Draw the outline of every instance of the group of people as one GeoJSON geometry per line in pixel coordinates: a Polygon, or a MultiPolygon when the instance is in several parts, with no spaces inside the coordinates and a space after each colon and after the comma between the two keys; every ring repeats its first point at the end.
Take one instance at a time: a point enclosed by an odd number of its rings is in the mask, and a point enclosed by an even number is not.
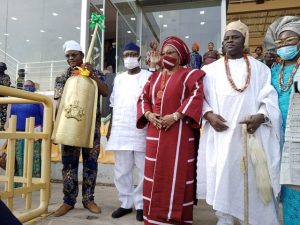
{"type": "MultiPolygon", "coordinates": [[[[112,125],[107,150],[115,152],[115,185],[118,191],[121,204],[112,214],[112,218],[120,218],[136,209],[136,219],[147,224],[193,224],[193,206],[197,199],[205,199],[215,210],[219,225],[233,225],[236,218],[243,225],[245,206],[249,212],[249,225],[280,225],[278,205],[280,191],[283,205],[284,225],[300,224],[299,208],[294,207],[300,203],[299,174],[299,119],[299,94],[294,84],[300,77],[299,65],[300,61],[300,17],[287,16],[277,19],[268,30],[265,40],[266,49],[277,52],[282,62],[270,68],[244,51],[249,41],[248,27],[239,20],[227,25],[223,41],[225,56],[198,69],[189,68],[191,56],[187,45],[179,37],[171,36],[164,40],[158,52],[156,43],[151,43],[156,49],[148,58],[149,71],[140,68],[140,49],[135,43],[129,43],[124,47],[123,58],[127,71],[116,76],[109,104],[113,108],[112,125]],[[242,125],[247,127],[249,153],[248,184],[249,204],[244,203],[244,177],[240,165],[243,154],[243,142],[242,125]],[[133,169],[136,165],[138,172],[137,186],[134,186],[133,169]],[[267,172],[262,180],[262,170],[267,172]]],[[[62,216],[74,207],[78,193],[78,171],[79,149],[69,146],[63,146],[62,151],[64,190],[64,203],[53,215],[62,216]]],[[[97,171],[97,162],[99,147],[97,141],[92,149],[83,149],[83,205],[92,212],[100,213],[100,208],[94,201],[94,189],[97,171]]],[[[70,67],[67,73],[56,79],[55,99],[60,97],[66,81],[72,74],[72,70],[83,63],[83,54],[79,44],[73,43],[64,49],[70,67]]],[[[99,72],[92,69],[89,64],[85,64],[98,84],[99,94],[106,96],[107,88],[99,72]]],[[[198,50],[200,46],[194,45],[192,49],[198,50]]]]}
{"type": "MultiPolygon", "coordinates": [[[[219,59],[220,55],[217,50],[214,49],[214,43],[209,41],[208,46],[208,50],[202,57],[200,53],[199,54],[200,46],[198,42],[194,42],[192,45],[190,55],[190,61],[188,65],[190,68],[195,69],[200,69],[202,66],[207,65],[219,59]]],[[[160,63],[155,65],[155,69],[151,63],[151,57],[159,56],[158,43],[154,40],[150,42],[150,49],[146,54],[145,63],[149,68],[148,70],[152,72],[156,71],[156,69],[158,69],[160,65],[160,63]]]]}
{"type": "MultiPolygon", "coordinates": [[[[136,219],[147,224],[193,224],[193,206],[198,199],[204,199],[215,210],[218,220],[217,225],[233,225],[236,219],[243,225],[245,219],[249,219],[249,225],[280,225],[278,204],[280,192],[283,209],[283,217],[284,225],[300,224],[300,162],[299,158],[300,142],[299,128],[300,114],[299,94],[300,82],[300,16],[285,16],[274,21],[268,29],[265,39],[265,46],[268,51],[275,52],[282,60],[271,68],[245,53],[249,40],[249,31],[247,26],[240,21],[231,22],[226,27],[223,43],[225,56],[195,69],[189,66],[193,57],[184,41],[172,35],[164,40],[159,51],[149,55],[148,59],[149,71],[140,68],[140,49],[135,43],[129,43],[124,47],[123,60],[127,71],[116,76],[109,104],[113,108],[112,123],[107,149],[115,152],[115,185],[118,191],[121,204],[112,214],[112,218],[120,218],[136,209],[136,219]],[[248,190],[249,202],[244,202],[244,172],[241,168],[241,161],[243,157],[243,144],[245,137],[242,133],[242,126],[246,126],[249,152],[248,179],[248,190]],[[133,181],[133,169],[136,165],[138,172],[137,186],[133,181]],[[243,216],[246,207],[249,218],[243,216]]],[[[97,174],[97,161],[100,149],[100,109],[97,103],[96,123],[93,148],[82,148],[83,164],[82,200],[83,206],[93,213],[100,213],[102,209],[94,202],[94,192],[97,174]]],[[[63,204],[54,212],[54,216],[62,216],[74,208],[78,192],[78,174],[80,147],[62,145],[63,204]]],[[[79,44],[74,41],[67,41],[64,46],[64,51],[69,67],[67,71],[56,79],[54,97],[59,103],[68,79],[74,75],[74,71],[79,66],[89,70],[91,79],[96,82],[99,96],[107,96],[108,90],[103,74],[95,69],[88,63],[83,63],[84,55],[79,44]]],[[[199,50],[199,45],[194,44],[193,52],[199,50]]],[[[214,53],[210,52],[207,58],[214,53]]]]}
{"type": "MultiPolygon", "coordinates": [[[[43,121],[43,106],[40,104],[12,104],[9,111],[7,104],[0,104],[0,131],[4,131],[7,121],[7,117],[15,115],[17,118],[17,124],[16,131],[25,131],[26,122],[26,118],[35,117],[35,129],[41,130],[42,125],[43,121]]],[[[23,174],[24,145],[24,140],[18,139],[16,142],[16,163],[15,176],[22,176],[23,174]]],[[[19,69],[18,72],[17,88],[25,91],[32,92],[36,91],[35,83],[31,80],[25,80],[25,69],[19,69]]],[[[35,141],[34,144],[33,174],[34,177],[40,177],[41,159],[41,141],[35,141]]],[[[0,62],[0,84],[7,87],[11,86],[10,76],[4,73],[7,68],[6,63],[0,62]]],[[[2,169],[6,169],[6,154],[4,151],[0,156],[0,166],[2,169]]],[[[22,185],[15,182],[15,187],[22,185]]]]}

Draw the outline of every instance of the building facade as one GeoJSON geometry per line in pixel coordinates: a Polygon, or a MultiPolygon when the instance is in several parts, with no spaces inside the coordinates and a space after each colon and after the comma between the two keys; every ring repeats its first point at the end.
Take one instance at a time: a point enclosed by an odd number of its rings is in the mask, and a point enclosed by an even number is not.
{"type": "Polygon", "coordinates": [[[30,79],[40,84],[40,91],[52,91],[55,79],[67,66],[62,47],[65,41],[70,40],[79,41],[86,54],[91,38],[92,32],[89,26],[89,19],[92,12],[96,12],[105,15],[105,29],[98,32],[96,44],[93,50],[93,62],[97,68],[102,70],[115,61],[116,73],[123,71],[122,50],[125,44],[131,41],[141,46],[142,67],[145,67],[144,59],[151,40],[156,40],[159,44],[166,36],[175,35],[185,40],[189,47],[195,42],[199,42],[201,55],[207,50],[207,42],[214,42],[216,50],[220,50],[222,33],[226,24],[226,0],[200,0],[196,1],[174,0],[93,0],[53,0],[49,1],[43,0],[29,0],[25,1],[13,0],[0,0],[1,5],[0,12],[0,60],[6,63],[8,67],[8,72],[14,84],[17,78],[17,69],[25,69],[26,79],[30,79]]]}

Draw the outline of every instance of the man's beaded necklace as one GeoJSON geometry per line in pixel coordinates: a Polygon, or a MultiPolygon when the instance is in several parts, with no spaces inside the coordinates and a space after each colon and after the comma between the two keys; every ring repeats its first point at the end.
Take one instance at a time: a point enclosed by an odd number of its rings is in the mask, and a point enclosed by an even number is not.
{"type": "Polygon", "coordinates": [[[247,73],[246,82],[243,88],[237,88],[237,87],[232,78],[230,70],[228,63],[228,58],[227,53],[224,58],[225,64],[226,75],[228,80],[230,84],[233,89],[239,92],[243,92],[249,85],[250,83],[251,73],[251,69],[249,60],[246,54],[243,55],[243,57],[246,63],[247,67],[247,73]]]}
{"type": "Polygon", "coordinates": [[[286,85],[284,82],[283,75],[283,71],[285,62],[283,60],[280,68],[278,84],[279,85],[279,89],[284,92],[288,91],[292,85],[293,84],[293,80],[296,73],[300,64],[300,57],[299,57],[289,77],[288,82],[286,85]]]}

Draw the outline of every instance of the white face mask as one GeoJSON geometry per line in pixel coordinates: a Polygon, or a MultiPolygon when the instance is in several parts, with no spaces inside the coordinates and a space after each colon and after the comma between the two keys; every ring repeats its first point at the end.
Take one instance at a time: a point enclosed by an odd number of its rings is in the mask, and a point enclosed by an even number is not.
{"type": "Polygon", "coordinates": [[[125,58],[124,59],[124,66],[128,69],[132,69],[136,68],[140,66],[138,59],[138,57],[127,57],[125,58]]]}

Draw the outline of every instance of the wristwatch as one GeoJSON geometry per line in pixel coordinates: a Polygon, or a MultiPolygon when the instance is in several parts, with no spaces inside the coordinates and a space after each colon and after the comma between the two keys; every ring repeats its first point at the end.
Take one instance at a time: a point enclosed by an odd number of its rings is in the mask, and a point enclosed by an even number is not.
{"type": "Polygon", "coordinates": [[[172,114],[174,121],[178,121],[179,119],[179,118],[176,113],[174,113],[172,114]]]}

